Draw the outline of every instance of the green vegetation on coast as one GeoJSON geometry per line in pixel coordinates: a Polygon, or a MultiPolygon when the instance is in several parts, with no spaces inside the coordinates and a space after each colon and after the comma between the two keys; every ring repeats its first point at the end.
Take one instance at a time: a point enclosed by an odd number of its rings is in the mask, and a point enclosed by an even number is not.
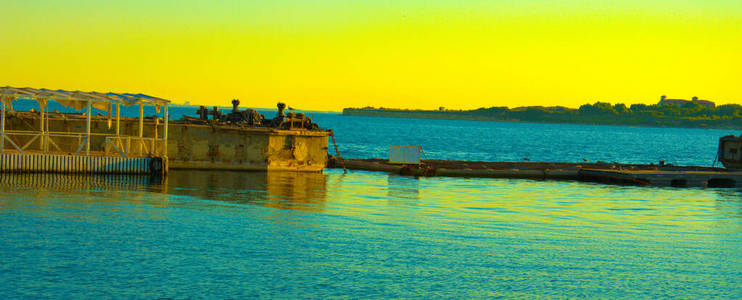
{"type": "Polygon", "coordinates": [[[669,104],[655,105],[633,104],[628,107],[624,104],[612,104],[601,102],[583,105],[578,108],[533,106],[512,108],[500,107],[481,108],[472,110],[449,110],[442,107],[437,110],[414,110],[366,107],[362,108],[343,108],[343,115],[443,119],[493,121],[518,122],[563,123],[643,126],[734,129],[742,127],[742,106],[735,104],[722,105],[715,107],[708,107],[696,101],[690,101],[684,104],[669,104]]]}

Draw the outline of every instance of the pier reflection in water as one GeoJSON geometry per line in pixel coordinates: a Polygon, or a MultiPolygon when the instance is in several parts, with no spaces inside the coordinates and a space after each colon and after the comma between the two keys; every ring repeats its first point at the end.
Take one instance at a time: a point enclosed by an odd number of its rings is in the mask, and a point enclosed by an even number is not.
{"type": "Polygon", "coordinates": [[[115,213],[122,209],[131,210],[136,218],[144,218],[154,220],[160,220],[166,218],[163,208],[169,206],[169,196],[162,192],[167,189],[163,183],[163,177],[145,175],[65,174],[43,173],[0,173],[0,214],[4,212],[25,211],[50,218],[71,219],[100,222],[108,215],[115,213]]]}
{"type": "Polygon", "coordinates": [[[211,200],[226,201],[238,204],[253,204],[282,209],[307,210],[321,210],[325,200],[326,192],[326,175],[321,173],[275,172],[247,172],[176,170],[167,175],[167,180],[168,193],[176,195],[186,195],[211,200]]]}
{"type": "Polygon", "coordinates": [[[387,178],[387,184],[389,201],[394,201],[402,203],[414,203],[415,200],[419,200],[420,195],[419,184],[419,179],[408,176],[390,175],[387,178]]]}
{"type": "MultiPolygon", "coordinates": [[[[97,195],[107,199],[125,199],[129,201],[141,201],[151,204],[167,205],[169,196],[189,196],[198,199],[224,201],[236,204],[250,204],[282,209],[289,209],[314,211],[322,208],[326,192],[326,175],[318,173],[278,172],[239,172],[195,170],[173,170],[166,177],[137,175],[77,175],[44,173],[40,174],[12,173],[0,174],[0,190],[8,193],[19,192],[31,196],[40,201],[55,196],[61,196],[60,192],[75,194],[97,195]]],[[[68,196],[72,198],[81,198],[76,196],[68,196]]]]}
{"type": "Polygon", "coordinates": [[[138,190],[153,185],[161,185],[163,178],[158,176],[140,175],[116,175],[94,174],[90,175],[66,174],[42,173],[0,173],[0,188],[5,190],[20,189],[26,188],[41,192],[50,191],[76,191],[99,190],[138,190]]]}

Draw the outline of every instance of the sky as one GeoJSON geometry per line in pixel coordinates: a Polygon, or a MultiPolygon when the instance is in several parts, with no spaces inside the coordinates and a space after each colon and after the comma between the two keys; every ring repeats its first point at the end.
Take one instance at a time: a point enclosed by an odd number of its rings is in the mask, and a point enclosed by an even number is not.
{"type": "Polygon", "coordinates": [[[533,105],[574,107],[598,101],[617,103],[658,103],[660,96],[689,99],[694,96],[720,103],[742,103],[742,0],[614,0],[610,1],[564,0],[505,0],[471,1],[450,0],[404,1],[368,0],[175,1],[0,0],[0,86],[143,93],[182,103],[229,106],[231,99],[239,98],[244,106],[268,108],[280,100],[297,109],[339,111],[343,108],[364,106],[429,109],[467,109],[496,106],[516,107],[533,105]]]}

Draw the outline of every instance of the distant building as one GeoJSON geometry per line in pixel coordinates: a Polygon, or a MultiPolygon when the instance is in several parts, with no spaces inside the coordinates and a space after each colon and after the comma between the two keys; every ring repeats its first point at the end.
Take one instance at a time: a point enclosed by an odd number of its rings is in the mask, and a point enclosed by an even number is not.
{"type": "Polygon", "coordinates": [[[711,101],[707,100],[699,100],[698,97],[694,97],[693,96],[691,100],[679,99],[669,99],[664,95],[662,95],[658,104],[659,105],[669,105],[674,104],[683,105],[692,102],[696,102],[700,104],[709,108],[713,108],[715,107],[715,103],[711,101]]]}

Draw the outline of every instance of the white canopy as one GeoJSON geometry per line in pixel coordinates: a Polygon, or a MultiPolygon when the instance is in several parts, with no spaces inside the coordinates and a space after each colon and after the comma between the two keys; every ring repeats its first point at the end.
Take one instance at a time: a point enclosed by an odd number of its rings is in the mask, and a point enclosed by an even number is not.
{"type": "Polygon", "coordinates": [[[102,110],[109,110],[112,104],[118,103],[127,106],[139,104],[144,104],[155,105],[159,112],[159,106],[171,102],[167,100],[143,94],[86,92],[76,91],[57,90],[26,88],[0,87],[0,94],[8,107],[13,100],[21,98],[35,99],[42,107],[46,106],[49,99],[54,100],[64,106],[79,110],[87,107],[88,101],[91,101],[93,107],[102,110]]]}

